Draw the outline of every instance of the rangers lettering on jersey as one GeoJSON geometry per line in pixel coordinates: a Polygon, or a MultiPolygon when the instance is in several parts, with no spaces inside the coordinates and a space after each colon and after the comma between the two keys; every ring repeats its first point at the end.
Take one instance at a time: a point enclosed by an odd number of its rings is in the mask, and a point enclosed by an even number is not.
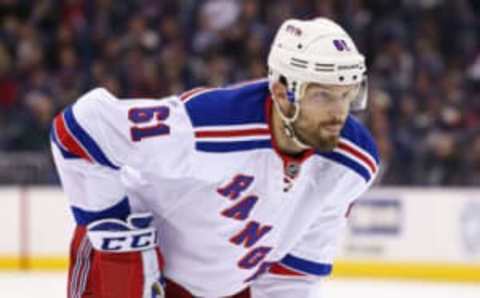
{"type": "MultiPolygon", "coordinates": [[[[261,238],[272,230],[272,226],[266,225],[263,226],[259,223],[255,221],[249,221],[241,231],[228,240],[234,244],[249,248],[255,245],[261,238]]],[[[243,192],[249,187],[254,180],[254,177],[239,174],[235,176],[231,182],[225,187],[220,188],[216,191],[222,195],[233,200],[238,200],[243,192]]],[[[221,214],[227,217],[242,221],[246,220],[251,211],[259,199],[256,195],[248,195],[240,200],[240,202],[230,208],[223,210],[221,214]]],[[[238,263],[239,268],[251,269],[259,264],[267,255],[272,248],[270,247],[258,247],[249,251],[238,263]]],[[[246,282],[251,281],[253,277],[248,277],[246,282]]],[[[258,276],[257,271],[253,276],[258,276]]]]}

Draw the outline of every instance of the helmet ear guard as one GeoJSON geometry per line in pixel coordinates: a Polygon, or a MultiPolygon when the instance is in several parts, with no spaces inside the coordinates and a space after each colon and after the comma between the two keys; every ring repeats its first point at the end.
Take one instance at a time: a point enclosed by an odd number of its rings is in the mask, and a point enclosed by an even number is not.
{"type": "Polygon", "coordinates": [[[293,124],[297,119],[300,113],[300,108],[299,101],[295,95],[296,91],[296,84],[291,84],[287,81],[286,77],[274,72],[271,70],[269,70],[269,78],[270,90],[272,90],[272,86],[274,82],[279,82],[285,86],[287,90],[287,98],[290,104],[294,106],[295,110],[292,116],[287,116],[280,108],[279,104],[273,96],[273,106],[277,111],[279,115],[283,122],[283,128],[285,135],[292,139],[295,143],[295,144],[301,148],[307,149],[311,148],[299,140],[293,127],[293,124]],[[276,78],[271,78],[274,76],[276,78]]]}
{"type": "Polygon", "coordinates": [[[293,92],[287,90],[287,93],[288,101],[292,103],[295,101],[295,96],[293,92]]]}
{"type": "Polygon", "coordinates": [[[287,88],[287,98],[290,103],[294,103],[295,101],[295,87],[290,87],[288,86],[288,82],[286,77],[281,75],[278,75],[278,79],[271,81],[273,82],[278,81],[282,84],[287,88]]]}

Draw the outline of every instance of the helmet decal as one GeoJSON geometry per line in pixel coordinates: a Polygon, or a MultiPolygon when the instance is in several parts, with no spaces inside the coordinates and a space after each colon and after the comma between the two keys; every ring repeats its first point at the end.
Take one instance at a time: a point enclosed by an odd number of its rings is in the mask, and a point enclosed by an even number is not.
{"type": "Polygon", "coordinates": [[[334,38],[333,43],[335,47],[338,51],[351,51],[351,49],[348,45],[344,39],[335,39],[334,38]]]}

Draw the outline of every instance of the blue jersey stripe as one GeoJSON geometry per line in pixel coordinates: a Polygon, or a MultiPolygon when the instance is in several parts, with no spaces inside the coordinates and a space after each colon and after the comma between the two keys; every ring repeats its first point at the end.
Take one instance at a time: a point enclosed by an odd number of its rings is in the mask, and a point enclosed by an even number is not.
{"type": "Polygon", "coordinates": [[[106,209],[98,211],[90,211],[80,208],[72,206],[71,208],[76,222],[79,225],[87,225],[95,221],[102,219],[116,219],[125,220],[131,212],[131,208],[129,202],[128,197],[124,197],[121,201],[114,205],[106,209]]]}
{"type": "Polygon", "coordinates": [[[75,137],[83,146],[94,159],[99,163],[103,165],[111,168],[117,170],[120,168],[115,165],[108,159],[104,153],[93,139],[89,135],[78,123],[73,113],[71,105],[64,110],[64,117],[66,124],[68,128],[75,137]]]}
{"type": "Polygon", "coordinates": [[[76,159],[80,158],[80,157],[68,151],[64,150],[62,146],[59,143],[56,135],[54,129],[54,128],[52,125],[50,132],[50,137],[51,141],[55,144],[60,151],[63,157],[67,159],[76,159]]]}
{"type": "Polygon", "coordinates": [[[196,142],[196,149],[199,151],[220,153],[225,152],[230,152],[252,150],[266,148],[272,148],[271,140],[256,140],[252,141],[247,141],[225,142],[196,142]]]}
{"type": "Polygon", "coordinates": [[[354,116],[350,115],[347,119],[346,123],[341,132],[341,136],[347,139],[358,146],[364,150],[375,160],[378,166],[380,161],[378,151],[375,143],[370,133],[366,127],[357,120],[354,116]]]}
{"type": "Polygon", "coordinates": [[[365,179],[366,183],[367,182],[371,179],[371,175],[366,167],[354,160],[353,160],[346,156],[342,154],[335,152],[323,152],[321,153],[317,153],[321,156],[339,163],[349,168],[358,174],[365,179]]]}
{"type": "Polygon", "coordinates": [[[289,267],[302,272],[318,276],[325,276],[330,274],[332,270],[332,265],[324,263],[319,263],[307,260],[289,254],[279,262],[289,267]]]}
{"type": "Polygon", "coordinates": [[[247,84],[239,87],[227,88],[218,88],[193,96],[185,105],[191,120],[194,127],[225,125],[236,125],[254,123],[266,123],[265,106],[265,100],[269,95],[268,82],[265,80],[247,84]]]}

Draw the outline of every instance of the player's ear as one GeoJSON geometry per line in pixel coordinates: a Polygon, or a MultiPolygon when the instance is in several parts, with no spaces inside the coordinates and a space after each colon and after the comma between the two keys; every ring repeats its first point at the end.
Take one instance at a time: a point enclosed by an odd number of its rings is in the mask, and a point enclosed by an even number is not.
{"type": "Polygon", "coordinates": [[[271,90],[273,99],[279,104],[283,112],[285,112],[289,111],[291,103],[290,103],[288,99],[287,88],[285,85],[278,81],[273,83],[271,90]]]}

